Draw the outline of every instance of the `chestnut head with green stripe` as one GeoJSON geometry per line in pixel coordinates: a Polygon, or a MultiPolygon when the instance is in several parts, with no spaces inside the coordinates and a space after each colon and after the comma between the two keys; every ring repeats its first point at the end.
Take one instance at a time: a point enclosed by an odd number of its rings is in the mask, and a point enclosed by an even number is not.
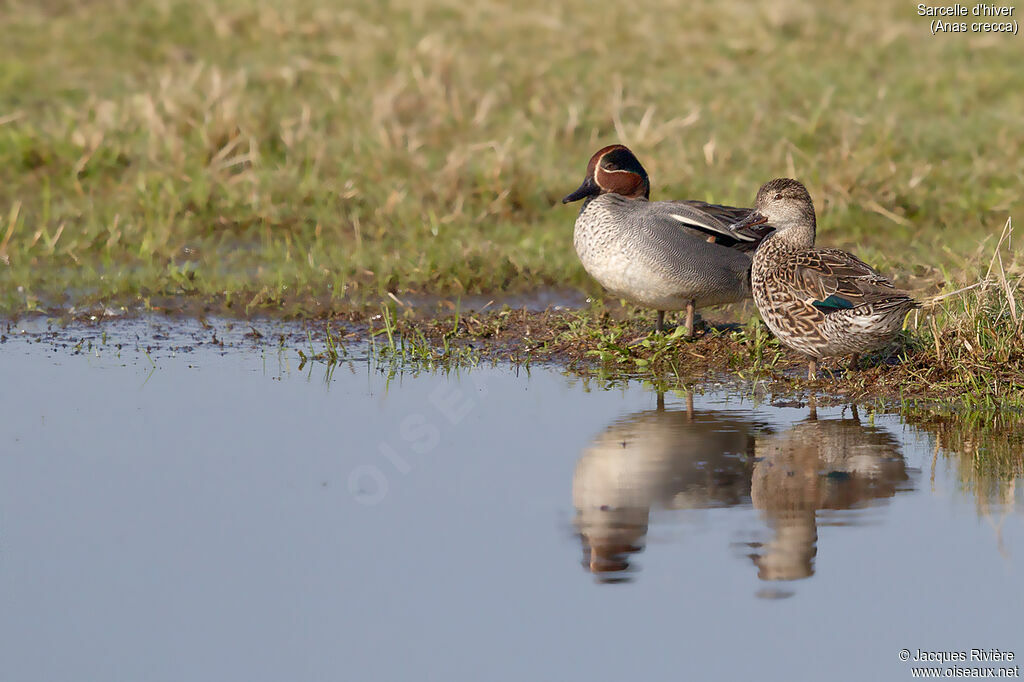
{"type": "Polygon", "coordinates": [[[604,147],[596,152],[591,158],[588,164],[585,179],[578,189],[562,199],[562,203],[568,203],[608,193],[613,193],[631,199],[648,199],[650,191],[649,179],[647,173],[634,154],[626,146],[617,144],[604,147]]]}

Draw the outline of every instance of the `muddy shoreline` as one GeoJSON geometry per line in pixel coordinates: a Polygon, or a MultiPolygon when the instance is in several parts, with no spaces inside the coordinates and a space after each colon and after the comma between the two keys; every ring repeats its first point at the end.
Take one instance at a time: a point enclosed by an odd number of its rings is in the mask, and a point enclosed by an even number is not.
{"type": "Polygon", "coordinates": [[[758,320],[741,325],[729,320],[744,319],[749,309],[712,310],[692,340],[671,328],[661,335],[652,331],[652,318],[633,309],[592,305],[580,308],[553,302],[549,296],[541,305],[519,300],[520,308],[473,300],[474,309],[464,310],[460,301],[432,299],[414,307],[403,301],[311,316],[288,315],[241,318],[223,317],[217,307],[186,301],[148,312],[104,308],[52,315],[36,313],[0,322],[0,345],[20,339],[48,345],[52,352],[84,353],[111,343],[113,348],[128,345],[147,353],[181,353],[212,345],[222,351],[266,349],[291,352],[300,364],[334,364],[344,359],[370,357],[395,369],[470,366],[482,362],[505,362],[524,367],[541,364],[560,367],[571,373],[614,384],[639,380],[658,390],[699,390],[706,386],[734,385],[770,401],[801,402],[813,394],[824,404],[850,402],[900,408],[909,404],[964,409],[963,392],[949,388],[956,370],[932,366],[926,349],[915,348],[905,339],[882,352],[863,358],[857,370],[850,371],[844,358],[826,362],[817,380],[807,381],[805,359],[779,345],[758,320]]]}

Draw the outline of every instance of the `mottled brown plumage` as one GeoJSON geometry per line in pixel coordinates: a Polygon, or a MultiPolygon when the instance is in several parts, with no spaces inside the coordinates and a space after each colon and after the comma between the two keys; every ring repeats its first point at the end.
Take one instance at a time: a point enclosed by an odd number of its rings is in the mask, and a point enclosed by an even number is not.
{"type": "Polygon", "coordinates": [[[777,230],[761,242],[753,258],[751,284],[754,300],[764,321],[782,343],[809,356],[809,378],[814,378],[817,359],[864,353],[884,346],[898,333],[907,312],[919,304],[854,255],[837,249],[814,248],[816,225],[813,203],[805,187],[797,181],[783,178],[766,183],[758,192],[753,213],[732,227],[739,233],[762,224],[770,224],[777,230]]]}

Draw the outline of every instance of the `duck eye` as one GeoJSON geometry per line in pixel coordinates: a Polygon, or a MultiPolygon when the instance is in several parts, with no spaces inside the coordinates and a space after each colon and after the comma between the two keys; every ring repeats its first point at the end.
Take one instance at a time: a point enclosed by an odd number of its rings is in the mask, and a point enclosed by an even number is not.
{"type": "Polygon", "coordinates": [[[780,193],[776,193],[773,199],[777,201],[782,199],[782,194],[780,193]]]}
{"type": "Polygon", "coordinates": [[[612,162],[608,162],[604,164],[605,169],[609,171],[614,171],[618,170],[618,168],[616,164],[612,162]]]}

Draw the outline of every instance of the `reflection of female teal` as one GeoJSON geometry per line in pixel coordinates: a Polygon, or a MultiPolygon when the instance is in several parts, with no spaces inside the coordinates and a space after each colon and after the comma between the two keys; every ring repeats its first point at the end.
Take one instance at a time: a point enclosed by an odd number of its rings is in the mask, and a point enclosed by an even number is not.
{"type": "Polygon", "coordinates": [[[809,418],[780,433],[757,437],[751,494],[754,506],[762,512],[774,532],[773,539],[757,546],[751,557],[758,568],[758,576],[764,580],[792,580],[812,576],[817,538],[817,511],[823,509],[850,509],[884,498],[892,497],[909,480],[896,438],[886,431],[861,424],[855,408],[851,419],[818,419],[813,405],[809,418]]]}
{"type": "Polygon", "coordinates": [[[740,504],[749,500],[750,458],[753,448],[752,424],[738,417],[708,412],[694,414],[691,401],[689,411],[657,409],[634,414],[615,421],[584,450],[578,462],[573,479],[573,497],[576,514],[575,524],[583,543],[585,566],[595,574],[617,573],[629,569],[628,556],[643,549],[650,508],[678,509],[740,504]]]}

